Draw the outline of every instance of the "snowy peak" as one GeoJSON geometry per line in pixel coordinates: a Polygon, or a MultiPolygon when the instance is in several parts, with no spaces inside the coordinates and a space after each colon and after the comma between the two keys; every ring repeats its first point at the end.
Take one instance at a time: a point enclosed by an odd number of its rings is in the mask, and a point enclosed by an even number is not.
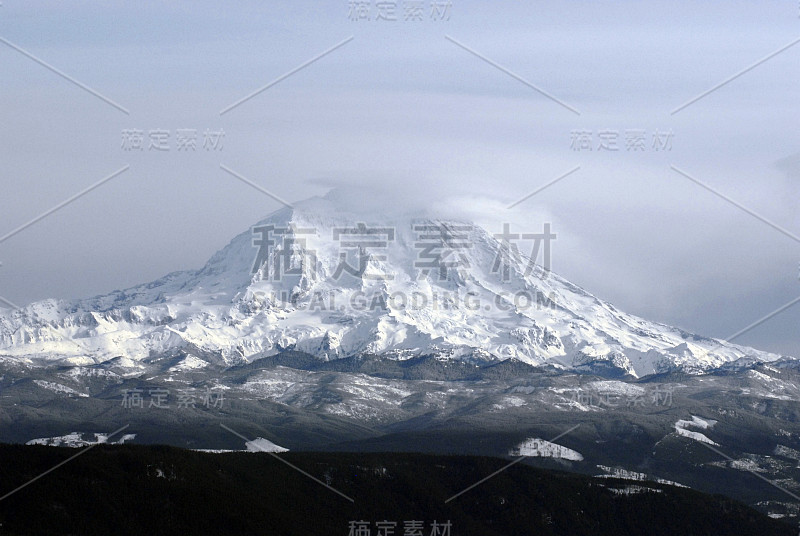
{"type": "Polygon", "coordinates": [[[325,360],[370,353],[396,359],[432,354],[441,358],[486,361],[514,358],[530,364],[549,364],[623,376],[641,376],[676,369],[700,372],[740,359],[775,360],[778,356],[695,336],[621,312],[547,269],[555,235],[546,223],[538,229],[485,229],[470,222],[438,219],[422,215],[382,218],[342,211],[333,198],[313,198],[275,212],[236,237],[197,271],[176,272],[148,284],[72,303],[49,300],[31,304],[19,311],[0,311],[0,352],[33,363],[55,359],[81,365],[117,358],[134,369],[152,355],[188,347],[219,356],[222,363],[244,363],[287,350],[301,351],[325,360]]]}

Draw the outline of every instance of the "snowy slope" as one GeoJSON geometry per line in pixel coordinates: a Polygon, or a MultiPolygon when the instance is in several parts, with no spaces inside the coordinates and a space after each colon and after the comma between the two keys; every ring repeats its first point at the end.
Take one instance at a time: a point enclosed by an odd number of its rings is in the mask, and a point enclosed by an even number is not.
{"type": "Polygon", "coordinates": [[[509,456],[546,457],[577,461],[581,461],[585,458],[578,452],[558,444],[553,443],[539,438],[529,438],[524,441],[509,451],[509,456]]]}
{"type": "MultiPolygon", "coordinates": [[[[116,365],[136,372],[148,356],[187,347],[216,354],[223,364],[241,364],[288,349],[305,352],[326,360],[362,354],[378,354],[395,359],[431,354],[444,358],[488,361],[515,358],[528,363],[590,369],[602,367],[638,377],[677,368],[693,372],[712,369],[742,358],[771,361],[779,356],[691,334],[623,313],[553,273],[543,277],[541,268],[528,274],[529,259],[519,254],[510,258],[508,274],[493,269],[504,246],[488,231],[469,223],[408,218],[391,221],[367,221],[342,211],[328,198],[313,198],[276,212],[254,226],[289,230],[274,237],[275,245],[253,271],[260,248],[253,245],[259,235],[248,229],[215,254],[201,270],[172,273],[156,281],[125,290],[74,302],[49,300],[33,303],[16,312],[0,308],[0,353],[31,364],[60,361],[76,365],[94,364],[116,358],[116,365]],[[420,269],[420,225],[464,235],[465,246],[446,258],[458,262],[442,271],[420,269]],[[350,265],[360,264],[357,249],[342,250],[342,230],[364,222],[370,228],[392,229],[392,236],[383,246],[364,250],[362,275],[337,274],[343,250],[350,265]]],[[[200,357],[179,366],[201,370],[205,365],[200,357]]]]}

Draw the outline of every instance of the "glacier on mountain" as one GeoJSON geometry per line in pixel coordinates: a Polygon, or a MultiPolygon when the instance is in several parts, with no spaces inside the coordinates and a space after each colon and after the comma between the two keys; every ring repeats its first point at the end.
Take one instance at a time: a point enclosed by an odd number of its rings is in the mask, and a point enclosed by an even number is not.
{"type": "Polygon", "coordinates": [[[678,369],[693,373],[706,371],[742,359],[773,361],[781,356],[701,336],[626,314],[539,265],[531,271],[532,259],[507,247],[494,233],[469,222],[410,217],[371,221],[341,210],[330,198],[314,198],[277,211],[236,237],[199,270],[175,272],[153,282],[83,300],[43,300],[16,310],[0,309],[0,357],[34,365],[55,362],[83,366],[115,360],[117,365],[135,372],[148,357],[182,347],[194,355],[175,365],[176,369],[202,369],[207,363],[202,356],[215,355],[223,366],[243,364],[287,350],[302,351],[324,361],[367,354],[400,360],[423,355],[477,362],[517,359],[525,363],[583,370],[605,370],[636,377],[678,369]],[[430,264],[431,246],[420,246],[419,234],[436,230],[461,238],[462,247],[450,255],[448,263],[430,264]],[[379,248],[355,247],[347,241],[359,234],[374,246],[378,237],[371,229],[380,229],[385,234],[379,248]],[[342,271],[342,261],[355,258],[360,268],[342,271]],[[274,247],[267,251],[264,244],[271,240],[274,247]]]}

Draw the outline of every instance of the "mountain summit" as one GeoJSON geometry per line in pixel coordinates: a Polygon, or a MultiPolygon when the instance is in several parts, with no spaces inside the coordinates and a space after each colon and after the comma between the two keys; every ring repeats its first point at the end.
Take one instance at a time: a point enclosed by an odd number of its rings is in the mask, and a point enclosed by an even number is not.
{"type": "MultiPolygon", "coordinates": [[[[174,272],[154,282],[84,300],[35,302],[17,311],[0,310],[0,353],[31,364],[60,361],[73,365],[90,365],[114,359],[117,365],[137,370],[148,356],[182,348],[217,356],[226,365],[243,364],[287,350],[302,351],[324,361],[360,355],[378,355],[392,360],[424,355],[471,362],[498,361],[513,358],[530,364],[582,369],[636,377],[678,369],[690,372],[710,370],[741,359],[771,361],[780,356],[696,335],[626,314],[547,270],[554,234],[547,224],[537,229],[485,229],[469,222],[420,217],[366,219],[341,211],[330,198],[313,198],[275,212],[235,238],[197,271],[174,272]]],[[[186,367],[204,367],[205,360],[186,361],[186,367]]]]}

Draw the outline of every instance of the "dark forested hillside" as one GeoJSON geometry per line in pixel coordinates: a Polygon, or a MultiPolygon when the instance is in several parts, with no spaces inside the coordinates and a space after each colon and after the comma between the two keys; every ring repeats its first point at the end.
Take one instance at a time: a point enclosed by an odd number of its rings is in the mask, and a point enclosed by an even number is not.
{"type": "MultiPolygon", "coordinates": [[[[0,502],[0,534],[153,535],[159,534],[396,535],[412,534],[459,535],[589,534],[593,535],[728,534],[747,535],[796,534],[797,528],[726,499],[665,485],[598,478],[541,470],[518,463],[454,499],[447,500],[469,486],[503,467],[508,461],[497,458],[406,454],[282,453],[280,457],[298,468],[289,467],[269,454],[234,453],[212,454],[159,446],[98,446],[93,448],[0,502]],[[350,498],[353,502],[296,470],[301,469],[350,498]]],[[[38,446],[0,445],[0,494],[5,494],[80,451],[74,449],[38,446]]]]}

